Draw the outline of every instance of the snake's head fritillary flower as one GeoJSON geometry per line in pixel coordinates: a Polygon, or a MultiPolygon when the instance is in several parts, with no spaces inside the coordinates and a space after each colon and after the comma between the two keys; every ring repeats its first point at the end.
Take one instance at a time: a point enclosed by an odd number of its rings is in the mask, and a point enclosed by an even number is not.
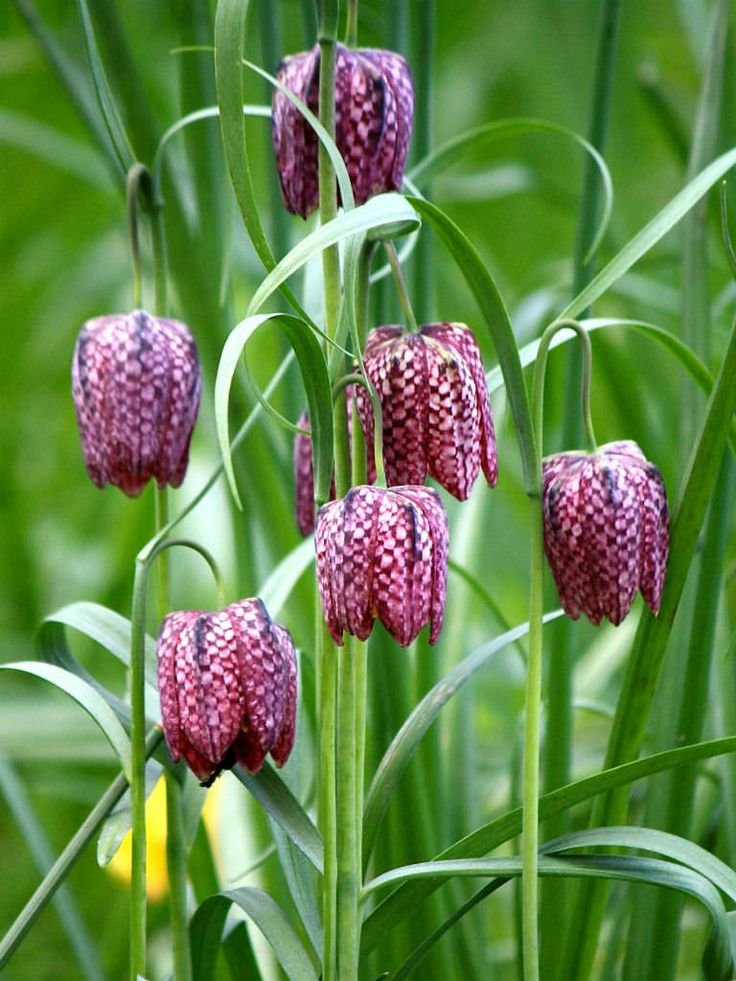
{"type": "Polygon", "coordinates": [[[196,346],[187,327],[178,321],[153,317],[140,309],[127,315],[109,315],[86,321],[78,337],[72,363],[72,391],[86,467],[92,481],[100,488],[112,483],[130,496],[138,496],[149,479],[154,478],[159,487],[180,485],[186,472],[191,436],[198,410],[201,390],[201,376],[196,346]]]}
{"type": "Polygon", "coordinates": [[[268,752],[279,766],[286,762],[294,744],[297,694],[296,654],[288,630],[272,621],[263,603],[258,599],[242,599],[217,612],[183,611],[168,614],[162,624],[157,644],[158,680],[163,727],[169,751],[175,762],[183,759],[204,785],[209,785],[222,770],[239,763],[252,773],[260,770],[268,752]]]}
{"type": "MultiPolygon", "coordinates": [[[[364,350],[365,370],[380,399],[382,409],[384,465],[388,484],[422,484],[428,474],[459,500],[467,499],[481,468],[490,486],[494,486],[497,479],[497,460],[495,436],[486,381],[477,342],[467,325],[458,323],[434,323],[423,325],[413,334],[396,325],[384,325],[371,331],[364,350]]],[[[374,425],[372,402],[363,387],[356,387],[356,399],[367,444],[372,446],[374,425]]]]}
{"type": "Polygon", "coordinates": [[[446,513],[437,492],[427,487],[407,486],[384,489],[363,485],[351,489],[345,497],[322,507],[317,516],[315,543],[318,582],[323,614],[335,642],[342,645],[344,631],[366,640],[377,617],[401,646],[409,646],[426,624],[430,623],[430,643],[437,641],[443,621],[447,583],[448,529],[446,513]]]}
{"type": "MultiPolygon", "coordinates": [[[[313,464],[311,438],[306,432],[300,431],[295,436],[293,457],[295,486],[295,505],[297,524],[302,536],[313,534],[315,513],[313,464]]],[[[366,466],[368,483],[374,483],[376,476],[373,455],[366,446],[366,466]]],[[[351,444],[352,440],[352,385],[346,389],[347,403],[348,435],[351,444]]],[[[309,413],[304,411],[296,423],[300,430],[309,430],[309,413]]],[[[333,477],[330,490],[330,500],[334,500],[336,491],[333,477]]]]}
{"type": "MultiPolygon", "coordinates": [[[[349,49],[337,44],[335,92],[335,142],[346,165],[357,205],[363,203],[372,195],[401,187],[411,133],[414,101],[412,78],[406,62],[399,54],[379,49],[349,49]]],[[[284,94],[275,89],[272,110],[272,137],[283,198],[288,210],[305,218],[318,207],[318,140],[312,127],[284,94]]],[[[299,98],[316,114],[318,107],[320,56],[319,45],[311,50],[288,57],[280,65],[277,76],[279,81],[299,98]]]]}
{"type": "Polygon", "coordinates": [[[661,475],[633,441],[618,441],[603,445],[594,453],[570,452],[548,457],[543,461],[543,497],[545,550],[565,613],[576,620],[582,612],[596,625],[605,617],[617,626],[628,614],[638,589],[654,614],[659,612],[667,561],[669,540],[666,492],[661,475]]]}

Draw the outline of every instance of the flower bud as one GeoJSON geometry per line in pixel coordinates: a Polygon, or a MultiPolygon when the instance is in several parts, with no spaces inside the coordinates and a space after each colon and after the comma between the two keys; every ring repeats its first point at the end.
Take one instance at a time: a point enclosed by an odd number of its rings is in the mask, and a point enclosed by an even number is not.
{"type": "Polygon", "coordinates": [[[169,751],[174,761],[183,759],[204,785],[209,785],[221,771],[239,762],[252,773],[260,770],[268,752],[279,766],[285,763],[294,745],[297,692],[296,654],[288,630],[272,622],[261,599],[243,599],[217,612],[185,611],[171,613],[163,620],[157,644],[158,680],[163,727],[169,751]]]}
{"type": "Polygon", "coordinates": [[[544,545],[563,608],[575,620],[583,613],[597,626],[604,616],[617,626],[628,613],[638,589],[653,613],[658,614],[663,588],[669,541],[666,493],[661,475],[633,441],[618,441],[603,445],[594,453],[570,452],[548,457],[543,462],[544,545]]]}
{"type": "MultiPolygon", "coordinates": [[[[398,325],[385,325],[371,331],[364,350],[365,370],[380,399],[382,409],[384,465],[388,484],[422,484],[428,474],[459,500],[467,499],[481,467],[490,486],[494,486],[497,479],[497,461],[495,435],[483,366],[475,338],[467,326],[457,323],[423,324],[416,333],[406,332],[398,325]]],[[[356,400],[367,445],[372,446],[374,426],[372,403],[365,389],[356,386],[356,400]]]]}
{"type": "Polygon", "coordinates": [[[86,321],[77,339],[72,366],[72,391],[87,471],[98,488],[112,483],[130,496],[137,496],[152,476],[162,489],[167,484],[177,488],[185,476],[191,437],[199,406],[201,377],[196,346],[186,326],[177,321],[153,317],[139,309],[128,315],[110,315],[86,321]]]}
{"type": "MultiPolygon", "coordinates": [[[[372,195],[401,187],[412,126],[414,96],[411,75],[405,60],[399,54],[379,49],[351,50],[338,44],[336,56],[335,101],[335,142],[346,166],[357,205],[363,203],[372,195]]],[[[282,194],[288,210],[305,218],[318,207],[318,139],[310,124],[293,104],[280,91],[274,90],[272,110],[272,136],[282,194]]],[[[285,58],[278,70],[278,80],[305,103],[314,114],[318,113],[320,54],[319,45],[310,50],[285,58]]]]}
{"type": "Polygon", "coordinates": [[[344,499],[329,503],[318,511],[315,538],[318,583],[323,613],[335,643],[342,645],[344,630],[365,641],[371,632],[376,616],[401,646],[408,647],[426,624],[430,622],[430,644],[437,640],[443,622],[447,583],[448,529],[446,514],[439,495],[433,489],[417,486],[396,487],[389,490],[363,485],[351,489],[344,499]]]}

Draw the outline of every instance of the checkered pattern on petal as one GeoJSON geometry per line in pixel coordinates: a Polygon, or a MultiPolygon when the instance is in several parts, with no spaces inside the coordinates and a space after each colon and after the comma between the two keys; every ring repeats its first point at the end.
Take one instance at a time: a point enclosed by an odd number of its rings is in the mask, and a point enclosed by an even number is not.
{"type": "Polygon", "coordinates": [[[646,461],[638,446],[629,440],[603,445],[591,456],[575,452],[556,455],[544,460],[543,481],[545,548],[564,610],[575,620],[582,611],[596,625],[605,617],[617,626],[627,614],[639,589],[653,612],[658,612],[668,549],[667,510],[664,488],[659,472],[646,461]]]}
{"type": "MultiPolygon", "coordinates": [[[[489,486],[495,486],[498,475],[496,440],[486,380],[479,348],[472,331],[463,323],[444,323],[424,325],[423,332],[439,341],[447,348],[457,353],[466,366],[472,380],[479,421],[479,441],[480,463],[489,486]]],[[[471,486],[476,478],[472,477],[471,486]]]]}
{"type": "Polygon", "coordinates": [[[246,599],[215,613],[188,611],[171,613],[164,619],[157,644],[158,676],[164,732],[173,760],[184,759],[201,781],[209,783],[224,769],[239,761],[253,772],[259,770],[268,751],[274,749],[276,762],[284,763],[293,745],[296,707],[296,659],[288,631],[272,623],[261,600],[246,599]]]}
{"type": "MultiPolygon", "coordinates": [[[[346,165],[357,204],[361,204],[374,194],[400,188],[410,139],[413,111],[413,92],[411,76],[404,59],[394,53],[372,49],[351,50],[337,44],[335,90],[335,142],[346,165]]],[[[283,198],[288,210],[305,217],[318,207],[318,143],[316,135],[304,118],[282,93],[275,89],[272,108],[272,137],[283,198]]],[[[313,50],[285,58],[278,70],[277,78],[316,114],[318,103],[320,53],[317,45],[313,50]]]]}
{"type": "MultiPolygon", "coordinates": [[[[282,195],[288,210],[305,218],[318,207],[318,141],[316,135],[299,110],[279,90],[274,90],[272,102],[272,137],[282,195]]],[[[310,110],[316,113],[318,106],[319,62],[319,46],[312,50],[286,58],[277,69],[277,79],[304,102],[310,110]]]]}
{"type": "MultiPolygon", "coordinates": [[[[461,324],[440,323],[422,325],[418,333],[406,333],[398,325],[386,325],[371,331],[363,354],[366,373],[377,393],[382,406],[384,464],[389,485],[423,483],[428,473],[459,500],[467,499],[482,466],[490,485],[494,486],[497,476],[496,447],[488,394],[477,344],[468,328],[461,324]]],[[[368,393],[358,388],[356,398],[367,444],[373,441],[373,409],[368,393]]]]}
{"type": "Polygon", "coordinates": [[[113,315],[90,320],[83,326],[76,344],[72,366],[72,390],[86,467],[93,482],[100,488],[112,483],[130,496],[137,496],[150,478],[154,478],[159,487],[181,485],[187,466],[190,440],[198,410],[201,390],[201,377],[196,347],[186,326],[176,321],[152,317],[142,310],[126,315],[113,315]]]}
{"type": "Polygon", "coordinates": [[[387,490],[361,485],[352,489],[344,499],[324,506],[318,515],[315,537],[319,591],[325,620],[335,641],[341,645],[344,630],[365,640],[370,633],[374,619],[378,617],[399,644],[407,647],[427,623],[431,623],[431,643],[436,640],[441,626],[446,592],[447,524],[443,506],[436,492],[422,487],[403,487],[387,490]]]}

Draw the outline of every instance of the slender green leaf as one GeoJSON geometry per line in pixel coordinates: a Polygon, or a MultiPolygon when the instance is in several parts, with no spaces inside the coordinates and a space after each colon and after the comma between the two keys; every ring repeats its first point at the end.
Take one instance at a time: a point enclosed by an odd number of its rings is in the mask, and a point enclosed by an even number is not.
{"type": "Polygon", "coordinates": [[[217,955],[221,944],[222,928],[230,907],[234,902],[256,924],[271,946],[278,961],[288,978],[294,981],[317,981],[319,976],[303,946],[287,917],[275,901],[262,890],[250,887],[242,887],[217,894],[204,901],[195,913],[190,925],[194,981],[207,981],[212,978],[217,955]]]}
{"type": "Polygon", "coordinates": [[[299,363],[306,392],[312,435],[312,448],[314,463],[315,494],[320,501],[328,498],[333,466],[332,453],[332,404],[331,389],[324,355],[315,334],[305,322],[294,316],[286,314],[268,314],[249,317],[242,321],[230,332],[222,352],[215,383],[215,411],[218,437],[226,474],[234,497],[240,506],[240,500],[235,479],[230,444],[228,404],[233,376],[248,341],[264,325],[271,324],[281,327],[285,332],[299,363]]]}
{"type": "Polygon", "coordinates": [[[113,147],[120,166],[125,175],[137,159],[124,127],[108,82],[97,45],[92,22],[86,0],[78,0],[89,64],[100,109],[113,147]]]}
{"type": "Polygon", "coordinates": [[[736,149],[731,149],[716,159],[688,184],[636,235],[626,245],[590,282],[559,315],[560,319],[568,317],[575,318],[590,306],[627,272],[639,259],[665,236],[688,212],[736,163],[736,149]]]}
{"type": "Polygon", "coordinates": [[[710,881],[736,904],[736,872],[707,850],[683,837],[655,829],[637,826],[633,827],[603,827],[568,834],[544,843],[540,848],[541,854],[552,854],[573,849],[603,846],[632,848],[649,852],[655,852],[688,867],[710,881]]]}
{"type": "MultiPolygon", "coordinates": [[[[715,931],[716,957],[721,970],[728,970],[734,962],[734,952],[731,942],[731,930],[724,905],[718,892],[708,879],[689,868],[659,859],[611,855],[575,855],[567,859],[540,857],[538,868],[540,876],[618,879],[647,883],[681,891],[699,900],[710,913],[715,931]]],[[[456,877],[500,877],[502,882],[509,878],[522,876],[522,863],[519,857],[428,862],[394,869],[371,880],[363,890],[364,897],[389,884],[425,879],[444,880],[456,877]]]]}
{"type": "Polygon", "coordinates": [[[370,198],[366,203],[348,212],[344,212],[331,221],[319,227],[303,238],[278,264],[263,280],[253,296],[248,309],[248,316],[256,314],[271,295],[291,276],[310,260],[326,249],[352,236],[366,233],[369,238],[394,238],[415,231],[420,222],[415,210],[400,194],[388,193],[370,198]]]}
{"type": "MultiPolygon", "coordinates": [[[[394,789],[422,738],[444,707],[465,684],[500,651],[528,633],[529,625],[524,623],[481,646],[452,669],[426,694],[409,715],[383,756],[371,783],[366,800],[364,814],[364,866],[368,862],[382,820],[394,789]]],[[[544,622],[549,622],[562,615],[561,610],[545,615],[544,622]]]]}
{"type": "Polygon", "coordinates": [[[55,665],[39,662],[28,661],[0,665],[0,670],[14,670],[40,678],[50,683],[73,698],[95,722],[104,734],[118,758],[126,777],[130,778],[131,756],[130,740],[114,711],[96,690],[77,675],[55,665]]]}
{"type": "MultiPolygon", "coordinates": [[[[736,752],[736,737],[727,737],[663,752],[599,772],[544,795],[539,800],[540,821],[617,787],[626,786],[647,776],[706,759],[736,752]]],[[[363,933],[363,947],[367,952],[379,944],[384,934],[410,910],[415,908],[422,899],[431,893],[438,884],[431,882],[409,883],[400,887],[372,911],[365,921],[363,933]]],[[[522,808],[516,808],[476,830],[444,850],[438,858],[452,860],[483,855],[520,834],[522,826],[522,808]]]]}
{"type": "Polygon", "coordinates": [[[312,821],[272,766],[266,764],[256,775],[249,774],[240,767],[236,767],[233,772],[237,778],[248,789],[264,808],[268,814],[285,832],[289,838],[318,871],[322,871],[323,855],[322,840],[312,821]]]}
{"type": "MultiPolygon", "coordinates": [[[[20,832],[37,868],[42,875],[46,875],[53,864],[53,853],[43,827],[36,814],[24,788],[4,754],[0,753],[0,789],[17,824],[20,832]]],[[[53,898],[54,905],[80,968],[88,981],[102,981],[104,975],[101,968],[96,944],[85,925],[71,891],[65,886],[60,886],[53,898]]]]}
{"type": "Polygon", "coordinates": [[[537,469],[538,465],[536,445],[523,373],[518,350],[508,314],[496,284],[471,242],[452,220],[433,204],[418,198],[410,198],[411,203],[421,216],[430,223],[455,260],[480,308],[491,334],[505,382],[520,450],[526,490],[531,493],[538,493],[537,469]]]}
{"type": "Polygon", "coordinates": [[[588,256],[594,254],[600,244],[609,222],[613,204],[613,187],[608,167],[598,150],[586,139],[571,129],[549,121],[531,118],[516,118],[497,121],[480,126],[448,141],[430,153],[410,170],[408,177],[421,187],[425,186],[433,179],[466,156],[485,148],[497,140],[524,132],[545,132],[563,136],[577,143],[591,158],[600,175],[604,190],[604,206],[598,229],[588,250],[588,256]]]}

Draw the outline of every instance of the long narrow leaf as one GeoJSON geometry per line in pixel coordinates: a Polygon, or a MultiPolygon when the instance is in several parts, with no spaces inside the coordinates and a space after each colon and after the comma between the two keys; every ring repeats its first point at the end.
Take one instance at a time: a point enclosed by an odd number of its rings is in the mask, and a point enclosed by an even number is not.
{"type": "MultiPolygon", "coordinates": [[[[388,748],[375,773],[366,799],[364,815],[364,865],[368,862],[383,817],[393,791],[419,743],[440,712],[461,688],[469,680],[499,652],[528,633],[529,625],[524,623],[483,645],[448,672],[420,701],[406,720],[388,748]]],[[[561,610],[545,615],[545,622],[549,622],[561,616],[561,610]]]]}
{"type": "MultiPolygon", "coordinates": [[[[539,804],[540,821],[615,788],[625,786],[645,777],[706,759],[736,752],[736,737],[728,737],[671,750],[602,771],[541,796],[539,804]]],[[[383,901],[366,919],[363,932],[363,946],[366,951],[373,949],[380,942],[383,935],[410,910],[414,908],[438,886],[430,881],[403,885],[383,901]]],[[[443,851],[438,859],[458,859],[483,855],[520,834],[522,825],[522,808],[516,808],[473,832],[443,851]]]]}
{"type": "Polygon", "coordinates": [[[317,870],[321,872],[323,861],[323,847],[320,835],[309,817],[283,781],[272,767],[267,764],[257,774],[251,775],[238,766],[232,771],[235,775],[262,805],[269,815],[285,832],[289,838],[303,853],[317,870]]]}
{"type": "Polygon", "coordinates": [[[589,141],[571,129],[549,121],[531,118],[513,118],[485,124],[448,141],[433,151],[411,169],[408,176],[412,182],[425,187],[429,182],[465,156],[484,148],[499,139],[525,132],[544,132],[564,136],[581,146],[592,160],[600,175],[604,190],[604,206],[599,225],[588,251],[589,256],[594,254],[600,244],[609,222],[613,204],[613,188],[610,173],[603,157],[589,141]]]}
{"type": "Polygon", "coordinates": [[[190,926],[194,981],[208,981],[212,977],[217,954],[221,943],[221,934],[225,918],[232,904],[236,904],[258,927],[271,946],[278,961],[288,978],[294,981],[317,981],[318,974],[302,944],[287,917],[275,901],[262,890],[250,887],[243,887],[217,894],[204,901],[195,913],[190,926]]]}
{"type": "Polygon", "coordinates": [[[95,722],[107,739],[118,758],[126,777],[130,778],[131,756],[130,740],[114,711],[96,690],[76,675],[57,666],[40,662],[28,661],[0,665],[0,670],[13,670],[37,677],[48,682],[74,699],[95,722]]]}
{"type": "Polygon", "coordinates": [[[332,451],[332,406],[331,389],[324,355],[315,334],[305,322],[294,316],[286,314],[269,314],[249,317],[242,321],[230,332],[222,352],[215,383],[215,412],[218,436],[226,474],[234,497],[240,504],[231,455],[228,408],[230,388],[234,374],[245,347],[254,334],[265,325],[274,324],[284,330],[297,358],[306,392],[312,432],[312,449],[314,461],[315,494],[319,500],[327,500],[333,468],[332,451]]]}

